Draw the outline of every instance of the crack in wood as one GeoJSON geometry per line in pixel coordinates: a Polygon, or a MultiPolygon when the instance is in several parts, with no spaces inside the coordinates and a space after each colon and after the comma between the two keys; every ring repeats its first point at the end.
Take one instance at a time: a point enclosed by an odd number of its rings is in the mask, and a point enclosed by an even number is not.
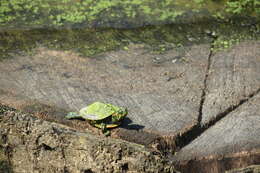
{"type": "Polygon", "coordinates": [[[203,84],[204,82],[204,84],[201,97],[200,105],[199,110],[198,123],[199,125],[202,119],[202,111],[205,100],[207,86],[207,82],[211,66],[212,61],[211,63],[211,61],[213,53],[214,44],[213,44],[217,38],[214,38],[211,44],[210,51],[208,58],[208,62],[206,71],[205,76],[203,84]]]}
{"type": "Polygon", "coordinates": [[[218,37],[215,37],[211,36],[213,40],[212,40],[210,48],[210,51],[208,56],[208,60],[207,67],[203,83],[203,87],[202,91],[200,104],[199,107],[199,113],[197,121],[197,124],[192,128],[184,133],[177,136],[176,141],[177,151],[187,145],[201,134],[205,131],[201,128],[200,123],[202,119],[202,111],[205,100],[207,86],[207,82],[210,70],[211,64],[211,60],[213,53],[214,43],[217,38],[218,37]]]}
{"type": "Polygon", "coordinates": [[[258,89],[250,94],[247,98],[240,100],[238,104],[234,105],[233,105],[229,107],[223,112],[219,113],[216,117],[216,118],[210,121],[205,125],[202,128],[204,129],[205,127],[205,130],[212,126],[213,126],[219,121],[223,118],[227,116],[229,114],[234,111],[245,103],[249,101],[252,98],[259,93],[260,93],[260,88],[258,88],[258,89]]]}
{"type": "Polygon", "coordinates": [[[190,143],[203,133],[208,129],[213,126],[218,122],[229,114],[234,111],[247,102],[252,98],[259,93],[260,93],[260,88],[259,88],[245,99],[240,100],[240,101],[237,105],[233,105],[231,106],[223,112],[217,115],[216,118],[211,121],[205,125],[203,126],[202,127],[198,121],[198,124],[184,134],[177,137],[176,140],[177,151],[184,147],[190,143]]]}
{"type": "Polygon", "coordinates": [[[201,101],[200,104],[198,120],[197,124],[192,128],[183,134],[179,134],[176,138],[176,150],[178,151],[182,148],[189,144],[204,132],[204,131],[213,126],[219,121],[238,108],[245,103],[249,101],[249,100],[260,92],[260,88],[253,92],[246,98],[239,101],[237,105],[232,105],[222,112],[216,115],[216,117],[203,126],[201,125],[202,115],[202,110],[204,105],[207,87],[207,82],[211,66],[213,53],[212,48],[214,48],[214,42],[217,38],[218,37],[214,37],[211,45],[210,52],[208,58],[208,62],[207,69],[204,80],[204,87],[202,91],[201,101]]]}

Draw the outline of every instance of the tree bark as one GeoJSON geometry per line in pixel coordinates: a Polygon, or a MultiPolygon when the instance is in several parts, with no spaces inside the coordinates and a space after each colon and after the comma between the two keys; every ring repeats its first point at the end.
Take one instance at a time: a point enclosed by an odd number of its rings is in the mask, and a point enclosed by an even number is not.
{"type": "Polygon", "coordinates": [[[159,154],[155,154],[146,148],[144,146],[115,139],[98,137],[86,132],[82,133],[76,131],[66,126],[59,124],[41,120],[28,114],[12,111],[3,111],[0,115],[0,172],[29,173],[84,173],[113,172],[165,172],[176,172],[171,164],[165,161],[159,154]]]}

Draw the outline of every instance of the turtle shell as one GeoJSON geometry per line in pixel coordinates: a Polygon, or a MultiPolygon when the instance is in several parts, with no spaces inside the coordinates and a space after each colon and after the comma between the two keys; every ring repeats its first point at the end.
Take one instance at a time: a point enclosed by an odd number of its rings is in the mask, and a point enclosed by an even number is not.
{"type": "Polygon", "coordinates": [[[106,118],[110,116],[119,110],[121,109],[119,107],[108,104],[106,104],[99,102],[94,102],[94,103],[86,107],[81,109],[80,112],[79,111],[81,117],[88,120],[101,120],[106,118]]]}

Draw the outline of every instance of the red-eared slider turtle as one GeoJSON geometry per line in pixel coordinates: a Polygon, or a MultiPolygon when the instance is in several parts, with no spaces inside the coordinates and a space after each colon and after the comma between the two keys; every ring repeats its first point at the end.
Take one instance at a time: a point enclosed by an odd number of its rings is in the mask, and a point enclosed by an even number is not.
{"type": "Polygon", "coordinates": [[[67,119],[78,118],[82,118],[86,120],[92,125],[103,130],[101,131],[106,134],[109,135],[109,131],[107,131],[107,128],[112,128],[116,127],[120,125],[122,120],[127,114],[128,113],[126,108],[116,106],[111,104],[107,104],[99,102],[94,102],[88,106],[83,108],[78,112],[80,113],[74,112],[69,112],[66,117],[67,119]]]}

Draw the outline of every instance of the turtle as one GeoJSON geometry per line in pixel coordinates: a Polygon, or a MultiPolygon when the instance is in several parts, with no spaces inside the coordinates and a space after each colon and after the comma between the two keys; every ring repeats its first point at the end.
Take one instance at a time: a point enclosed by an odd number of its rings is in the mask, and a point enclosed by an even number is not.
{"type": "Polygon", "coordinates": [[[106,130],[109,128],[114,128],[120,125],[122,120],[123,120],[128,113],[127,109],[122,107],[117,106],[110,104],[99,102],[95,102],[83,108],[78,112],[69,112],[66,116],[65,118],[70,119],[78,118],[82,118],[86,120],[93,126],[102,129],[102,132],[106,135],[110,135],[110,131],[106,130]]]}

